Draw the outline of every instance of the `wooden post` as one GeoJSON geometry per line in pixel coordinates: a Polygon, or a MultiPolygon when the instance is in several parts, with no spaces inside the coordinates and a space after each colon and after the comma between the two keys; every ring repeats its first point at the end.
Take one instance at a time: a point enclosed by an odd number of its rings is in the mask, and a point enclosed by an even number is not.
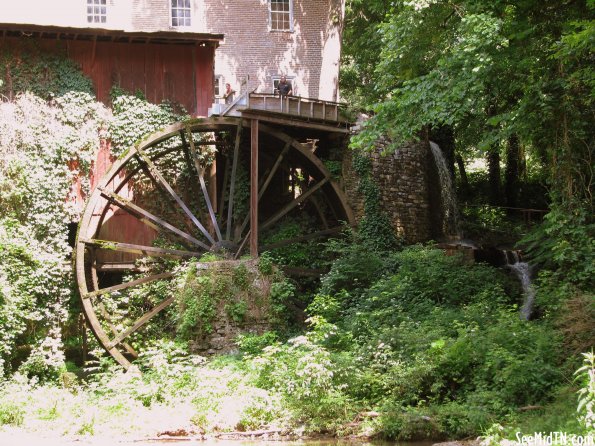
{"type": "Polygon", "coordinates": [[[250,175],[251,179],[250,186],[250,253],[253,258],[258,257],[258,180],[258,139],[259,123],[257,119],[253,119],[251,122],[251,158],[250,175]]]}

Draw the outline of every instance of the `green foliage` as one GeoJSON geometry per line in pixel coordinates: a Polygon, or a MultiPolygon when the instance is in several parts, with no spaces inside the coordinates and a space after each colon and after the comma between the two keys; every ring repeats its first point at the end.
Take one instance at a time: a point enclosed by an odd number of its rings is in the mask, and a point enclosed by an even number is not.
{"type": "Polygon", "coordinates": [[[595,224],[587,206],[575,206],[570,209],[555,205],[544,218],[543,223],[537,227],[520,242],[521,246],[525,246],[533,262],[553,271],[554,279],[575,285],[586,290],[592,290],[595,285],[595,233],[595,224]]]}
{"type": "Polygon", "coordinates": [[[204,336],[213,331],[213,321],[223,316],[238,324],[248,323],[257,311],[260,317],[267,317],[273,325],[286,328],[291,321],[291,314],[287,307],[295,297],[295,286],[285,278],[281,272],[264,256],[257,265],[250,261],[235,264],[224,262],[204,268],[203,264],[191,261],[183,268],[177,280],[179,285],[175,293],[177,308],[174,316],[177,320],[176,332],[178,337],[186,340],[204,336]]]}
{"type": "Polygon", "coordinates": [[[516,407],[544,402],[562,378],[558,369],[560,337],[552,337],[552,328],[546,323],[527,323],[518,316],[518,290],[504,273],[488,266],[466,263],[462,258],[445,256],[440,250],[415,246],[391,255],[382,274],[377,274],[370,284],[360,289],[349,287],[344,291],[317,295],[308,309],[309,314],[325,318],[336,324],[331,337],[322,337],[319,342],[336,351],[349,351],[352,359],[348,363],[358,371],[350,379],[346,393],[356,400],[379,408],[381,416],[377,427],[386,437],[404,439],[462,437],[475,434],[492,421],[515,413],[516,407]]]}
{"type": "MultiPolygon", "coordinates": [[[[296,267],[315,268],[323,266],[325,262],[322,245],[318,243],[306,242],[292,244],[269,250],[267,256],[274,262],[279,265],[296,267]]],[[[266,245],[294,238],[314,232],[310,218],[305,212],[294,218],[286,218],[262,236],[262,244],[266,245]]]]}
{"type": "Polygon", "coordinates": [[[267,331],[260,335],[256,334],[247,333],[239,335],[236,341],[236,343],[241,352],[247,355],[257,355],[261,353],[264,348],[278,341],[279,337],[277,333],[272,331],[267,331]]]}
{"type": "Polygon", "coordinates": [[[287,305],[295,299],[296,291],[295,285],[285,278],[283,278],[279,281],[273,282],[270,289],[270,320],[274,325],[287,328],[287,326],[291,323],[292,315],[287,305]]]}
{"type": "Polygon", "coordinates": [[[211,324],[217,313],[217,306],[220,300],[230,293],[232,284],[230,278],[224,275],[218,277],[212,274],[197,275],[196,268],[196,264],[191,262],[187,270],[183,287],[178,293],[177,299],[178,305],[179,319],[177,327],[177,331],[182,338],[189,339],[194,331],[201,333],[211,333],[213,328],[211,324]]]}
{"type": "Polygon", "coordinates": [[[358,233],[349,233],[340,239],[332,239],[327,242],[327,251],[336,258],[327,274],[321,278],[321,294],[332,294],[337,293],[344,289],[357,294],[357,291],[368,287],[371,283],[379,278],[386,269],[387,265],[385,261],[387,257],[376,251],[369,248],[365,242],[361,240],[358,233]]]}
{"type": "Polygon", "coordinates": [[[370,158],[354,151],[352,161],[354,170],[359,177],[358,188],[358,192],[363,196],[364,206],[364,215],[360,221],[358,230],[361,237],[371,248],[377,251],[387,251],[394,249],[398,246],[398,241],[395,234],[390,220],[382,208],[380,198],[380,192],[372,176],[371,163],[370,158]]]}
{"type": "Polygon", "coordinates": [[[113,118],[109,124],[109,132],[112,143],[112,153],[118,155],[138,142],[144,137],[159,130],[165,126],[188,118],[187,113],[183,110],[178,114],[171,103],[165,102],[159,105],[151,104],[144,98],[128,94],[119,89],[113,89],[112,94],[112,102],[113,118]]]}
{"type": "Polygon", "coordinates": [[[270,253],[264,252],[259,256],[258,263],[258,269],[260,273],[266,277],[271,276],[274,272],[274,263],[273,258],[270,253]]]}
{"type": "Polygon", "coordinates": [[[63,96],[68,93],[80,92],[89,95],[94,95],[92,81],[83,74],[78,66],[64,54],[59,53],[55,54],[45,51],[34,45],[22,48],[4,48],[0,56],[0,63],[5,69],[4,74],[9,81],[0,85],[0,95],[12,98],[21,93],[29,92],[44,99],[63,96]]]}
{"type": "Polygon", "coordinates": [[[593,35],[595,27],[592,17],[593,2],[566,3],[559,8],[544,9],[542,2],[532,0],[521,3],[504,1],[485,3],[472,0],[393,2],[376,1],[353,1],[347,9],[346,22],[355,29],[345,31],[343,78],[349,80],[354,88],[356,99],[374,113],[362,132],[352,139],[352,146],[372,151],[379,136],[388,136],[393,143],[392,150],[410,139],[417,139],[425,130],[446,125],[453,129],[457,147],[463,154],[498,147],[514,133],[534,158],[544,162],[549,184],[565,201],[574,198],[591,200],[592,176],[590,170],[593,135],[593,35]]]}
{"type": "Polygon", "coordinates": [[[248,308],[246,302],[241,300],[236,302],[226,304],[224,309],[229,318],[235,322],[238,323],[244,322],[248,308]]]}
{"type": "Polygon", "coordinates": [[[301,336],[290,340],[285,344],[274,344],[265,348],[252,362],[256,372],[256,384],[260,387],[273,390],[280,394],[293,419],[297,422],[303,423],[308,431],[334,431],[343,423],[347,421],[354,415],[350,400],[343,391],[345,378],[333,361],[329,351],[313,342],[308,336],[301,336]]]}
{"type": "MultiPolygon", "coordinates": [[[[16,366],[26,358],[16,356],[15,344],[33,344],[32,355],[25,366],[27,374],[38,374],[43,377],[59,376],[63,361],[60,324],[67,319],[67,303],[71,296],[71,267],[63,261],[70,255],[66,222],[77,219],[78,211],[71,204],[71,186],[74,179],[80,173],[88,172],[92,156],[99,146],[99,130],[108,118],[107,110],[87,93],[67,92],[50,103],[30,94],[19,95],[14,102],[1,102],[0,107],[0,259],[2,265],[0,272],[0,317],[2,321],[0,333],[0,373],[7,371],[7,363],[14,361],[16,366]]],[[[83,182],[83,193],[89,186],[83,182]]]]}
{"type": "Polygon", "coordinates": [[[586,432],[595,433],[595,355],[592,351],[588,353],[583,353],[583,366],[576,371],[577,379],[582,382],[581,388],[578,392],[579,396],[578,400],[579,402],[577,410],[581,422],[586,430],[586,432]]]}

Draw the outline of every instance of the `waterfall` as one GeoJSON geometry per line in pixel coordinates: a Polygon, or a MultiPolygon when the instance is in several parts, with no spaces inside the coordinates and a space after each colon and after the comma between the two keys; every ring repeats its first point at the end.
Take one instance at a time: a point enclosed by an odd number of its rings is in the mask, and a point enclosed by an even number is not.
{"type": "Polygon", "coordinates": [[[522,262],[518,251],[509,251],[505,250],[503,251],[506,266],[512,270],[518,278],[522,287],[524,299],[520,312],[521,316],[525,320],[529,320],[532,314],[535,295],[535,290],[532,284],[531,276],[532,276],[532,266],[526,262],[522,262]]]}
{"type": "Polygon", "coordinates": [[[450,171],[442,151],[436,143],[430,142],[431,149],[435,162],[439,177],[441,194],[441,200],[443,215],[443,231],[446,236],[451,236],[458,239],[462,236],[460,225],[457,200],[455,190],[450,171]]]}

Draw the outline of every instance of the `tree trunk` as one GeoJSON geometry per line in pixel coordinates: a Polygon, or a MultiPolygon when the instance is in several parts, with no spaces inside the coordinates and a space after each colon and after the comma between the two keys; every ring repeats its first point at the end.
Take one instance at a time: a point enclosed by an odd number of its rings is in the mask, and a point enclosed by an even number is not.
{"type": "Polygon", "coordinates": [[[500,157],[499,145],[494,144],[487,153],[488,172],[489,188],[489,203],[492,205],[499,205],[502,203],[501,196],[501,180],[500,157]]]}
{"type": "Polygon", "coordinates": [[[463,158],[458,153],[455,157],[459,172],[461,180],[461,191],[465,198],[468,198],[470,195],[470,189],[463,158]]]}
{"type": "Polygon", "coordinates": [[[519,187],[519,179],[521,163],[520,156],[520,143],[517,135],[514,134],[509,137],[506,152],[505,188],[504,193],[505,193],[506,205],[510,207],[517,207],[518,203],[519,187]]]}

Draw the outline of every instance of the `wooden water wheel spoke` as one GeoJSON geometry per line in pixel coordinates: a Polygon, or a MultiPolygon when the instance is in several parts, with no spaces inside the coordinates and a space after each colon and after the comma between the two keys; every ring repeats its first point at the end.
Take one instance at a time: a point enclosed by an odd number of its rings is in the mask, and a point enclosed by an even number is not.
{"type": "Polygon", "coordinates": [[[258,199],[260,200],[266,191],[278,169],[281,163],[288,152],[291,145],[287,142],[277,158],[266,179],[262,185],[259,189],[258,199]]]}
{"type": "Polygon", "coordinates": [[[126,289],[132,287],[162,279],[171,278],[174,274],[171,272],[167,272],[144,277],[109,287],[99,289],[81,296],[84,299],[88,299],[96,297],[100,295],[126,289]]]}
{"type": "Polygon", "coordinates": [[[238,126],[236,133],[233,156],[231,175],[231,179],[229,196],[228,209],[227,220],[226,235],[226,239],[230,240],[231,236],[231,232],[233,216],[233,210],[235,195],[235,188],[236,184],[237,170],[239,159],[239,152],[241,137],[242,126],[238,126]]]}
{"type": "Polygon", "coordinates": [[[146,154],[139,149],[138,154],[140,158],[144,162],[155,179],[160,185],[166,189],[166,190],[184,212],[209,241],[214,244],[216,242],[209,233],[192,212],[182,200],[148,157],[146,154]]]}
{"type": "MultiPolygon", "coordinates": [[[[175,215],[179,214],[179,209],[174,205],[172,201],[172,197],[165,191],[160,183],[151,172],[146,164],[141,161],[141,169],[153,184],[163,200],[167,205],[170,210],[175,215]]],[[[191,232],[193,231],[194,227],[185,214],[183,215],[182,220],[188,231],[191,232]]]]}
{"type": "Polygon", "coordinates": [[[328,236],[341,233],[345,227],[339,226],[336,227],[319,231],[309,234],[290,238],[276,242],[261,246],[260,249],[261,252],[282,247],[285,246],[310,240],[314,239],[328,236]]]}
{"type": "Polygon", "coordinates": [[[142,273],[147,271],[147,267],[144,267],[137,265],[133,262],[98,262],[96,266],[96,270],[100,272],[115,273],[142,273]]]}
{"type": "Polygon", "coordinates": [[[223,226],[224,218],[224,210],[225,208],[224,203],[227,198],[226,194],[227,190],[227,187],[229,183],[229,179],[231,171],[231,166],[230,162],[229,162],[226,157],[225,162],[223,182],[223,186],[221,192],[221,196],[220,200],[221,204],[218,209],[219,215],[219,221],[221,221],[223,226]]]}
{"type": "Polygon", "coordinates": [[[280,210],[280,211],[271,217],[264,223],[260,226],[260,230],[264,231],[281,218],[287,214],[297,206],[304,201],[315,192],[323,186],[329,181],[329,177],[325,177],[325,178],[321,180],[312,187],[297,197],[280,210]]]}
{"type": "MultiPolygon", "coordinates": [[[[214,229],[215,229],[218,240],[221,241],[222,237],[214,210],[206,185],[204,178],[204,170],[200,164],[198,155],[192,135],[190,130],[187,126],[186,129],[187,137],[190,148],[191,153],[198,176],[203,195],[205,200],[214,229]]],[[[211,239],[213,244],[215,241],[211,239]]]]}
{"type": "Polygon", "coordinates": [[[117,194],[112,192],[107,191],[103,188],[99,187],[101,194],[111,202],[138,218],[144,223],[150,222],[151,226],[158,230],[165,229],[202,248],[209,251],[209,246],[193,237],[185,232],[177,228],[146,210],[117,194]]]}
{"type": "MultiPolygon", "coordinates": [[[[274,163],[262,185],[259,185],[259,189],[258,200],[260,201],[262,197],[266,191],[270,183],[277,171],[289,149],[291,146],[290,142],[287,142],[274,163]]],[[[240,227],[239,234],[243,233],[249,221],[249,213],[244,219],[240,227]]]]}
{"type": "Polygon", "coordinates": [[[118,242],[93,239],[79,239],[79,241],[87,245],[94,246],[101,249],[115,251],[144,255],[154,257],[186,258],[199,257],[203,252],[196,252],[163,248],[118,242]]]}
{"type": "MultiPolygon", "coordinates": [[[[189,151],[188,144],[186,140],[185,132],[182,131],[179,133],[182,140],[182,148],[187,170],[189,175],[190,175],[194,168],[189,151]]],[[[198,198],[199,194],[196,182],[192,181],[189,181],[191,190],[195,198],[198,198]]],[[[204,215],[201,207],[197,206],[198,211],[200,220],[204,222],[204,215]]]]}
{"type": "Polygon", "coordinates": [[[313,196],[310,198],[310,202],[314,207],[318,215],[320,220],[325,228],[325,229],[329,229],[328,221],[327,220],[326,216],[325,216],[321,205],[320,202],[317,197],[313,196]]]}
{"type": "MultiPolygon", "coordinates": [[[[288,134],[249,118],[215,117],[173,124],[143,140],[117,160],[91,193],[81,220],[76,241],[76,275],[82,307],[89,325],[101,345],[126,369],[137,354],[129,344],[129,338],[147,327],[148,323],[167,334],[176,335],[173,326],[176,321],[166,309],[176,300],[174,291],[149,309],[144,308],[149,290],[168,288],[175,278],[177,263],[190,259],[199,259],[207,251],[230,261],[237,259],[250,247],[251,254],[335,235],[342,231],[341,221],[353,221],[342,192],[322,162],[306,147],[288,134]],[[280,238],[274,231],[282,231],[286,223],[300,228],[295,235],[280,238]],[[273,241],[259,245],[254,231],[262,232],[273,241]],[[118,301],[117,292],[128,293],[129,301],[118,301]],[[140,273],[124,282],[122,276],[140,273]],[[175,259],[156,261],[157,257],[175,259]],[[171,281],[164,287],[160,280],[171,281]],[[202,161],[212,159],[212,165],[202,161]]],[[[317,277],[325,271],[300,265],[283,268],[289,274],[306,277],[317,277]]]]}
{"type": "MultiPolygon", "coordinates": [[[[118,335],[118,330],[113,322],[109,313],[102,302],[98,302],[97,305],[103,318],[104,318],[108,326],[114,335],[118,335]]],[[[134,348],[127,343],[123,342],[122,345],[129,354],[134,358],[138,357],[138,354],[134,348]]]]}
{"type": "Polygon", "coordinates": [[[114,348],[129,336],[135,332],[148,322],[161,311],[171,304],[176,299],[173,296],[166,299],[161,302],[151,310],[139,318],[127,329],[119,333],[107,346],[108,349],[114,348]]]}

